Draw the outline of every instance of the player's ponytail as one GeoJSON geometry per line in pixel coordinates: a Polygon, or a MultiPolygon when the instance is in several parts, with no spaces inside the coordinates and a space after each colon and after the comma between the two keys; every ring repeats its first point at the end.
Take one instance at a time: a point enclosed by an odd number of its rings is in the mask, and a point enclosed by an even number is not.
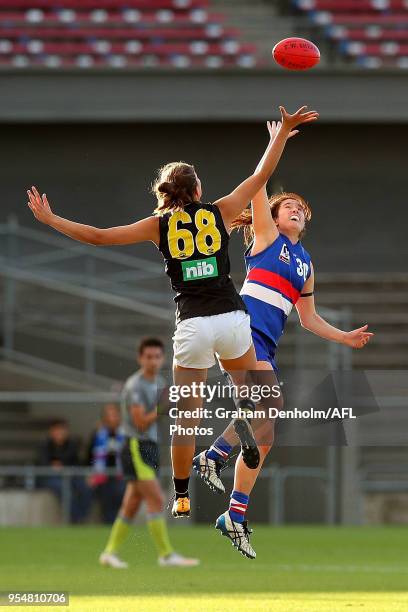
{"type": "Polygon", "coordinates": [[[157,205],[154,211],[155,214],[160,216],[168,212],[183,209],[185,205],[195,201],[197,194],[198,181],[196,173],[193,166],[184,162],[174,162],[166,165],[159,169],[157,178],[152,187],[152,191],[157,199],[157,205]]]}
{"type": "MultiPolygon", "coordinates": [[[[272,217],[276,220],[278,216],[279,208],[282,202],[288,199],[293,199],[298,201],[302,206],[305,216],[306,223],[310,221],[311,217],[311,210],[309,205],[303,197],[295,193],[287,192],[283,192],[278,194],[273,195],[269,198],[269,202],[272,217]]],[[[239,229],[243,228],[245,244],[247,245],[251,244],[254,238],[254,234],[251,208],[246,208],[232,223],[230,228],[239,230],[239,229]]],[[[305,235],[305,228],[299,236],[299,240],[305,235]]]]}
{"type": "Polygon", "coordinates": [[[243,228],[244,240],[247,247],[253,240],[254,236],[252,216],[252,208],[247,208],[231,223],[230,228],[239,230],[239,229],[243,228]]]}

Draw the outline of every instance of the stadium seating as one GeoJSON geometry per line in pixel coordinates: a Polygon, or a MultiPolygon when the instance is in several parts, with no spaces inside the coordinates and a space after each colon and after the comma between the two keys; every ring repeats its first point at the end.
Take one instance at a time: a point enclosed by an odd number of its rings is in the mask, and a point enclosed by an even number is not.
{"type": "Polygon", "coordinates": [[[78,67],[83,68],[108,66],[113,68],[167,66],[179,68],[197,67],[216,68],[240,66],[253,67],[257,62],[255,45],[240,43],[238,30],[224,26],[224,15],[210,11],[209,0],[66,0],[62,3],[55,0],[0,0],[0,66],[29,67],[34,66],[55,67],[78,67]]]}
{"type": "Polygon", "coordinates": [[[369,68],[389,67],[394,68],[408,68],[408,0],[292,0],[296,9],[306,13],[313,24],[323,27],[325,35],[332,40],[344,57],[362,66],[369,68]]]}

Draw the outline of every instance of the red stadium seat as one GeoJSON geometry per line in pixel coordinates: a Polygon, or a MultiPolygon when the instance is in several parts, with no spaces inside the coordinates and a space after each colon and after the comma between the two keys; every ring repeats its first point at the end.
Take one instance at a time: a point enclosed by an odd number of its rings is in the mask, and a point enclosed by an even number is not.
{"type": "Polygon", "coordinates": [[[149,54],[154,54],[158,56],[189,55],[195,56],[204,55],[234,56],[253,53],[255,49],[253,45],[226,42],[221,44],[208,43],[203,41],[188,43],[144,44],[137,40],[130,40],[125,43],[114,43],[110,41],[101,39],[90,42],[77,43],[73,42],[47,42],[37,39],[23,43],[11,43],[11,49],[14,53],[72,55],[88,53],[101,55],[114,54],[134,55],[149,54]]]}
{"type": "Polygon", "coordinates": [[[349,28],[341,26],[334,26],[329,30],[329,34],[332,39],[337,40],[345,39],[350,40],[362,41],[366,42],[371,40],[384,41],[408,41],[408,29],[395,29],[385,28],[375,25],[373,26],[367,26],[363,29],[355,28],[349,28]]]}
{"type": "Polygon", "coordinates": [[[121,55],[112,55],[105,58],[96,55],[86,54],[71,56],[48,55],[32,56],[17,54],[9,57],[0,55],[0,66],[6,66],[11,65],[22,68],[40,66],[55,68],[69,67],[94,68],[109,66],[115,68],[152,67],[160,67],[164,66],[182,68],[190,67],[219,69],[237,66],[244,67],[252,67],[256,64],[253,56],[244,55],[235,58],[218,56],[212,56],[192,57],[185,55],[164,56],[146,55],[138,57],[132,57],[121,55]]]}
{"type": "Polygon", "coordinates": [[[296,9],[307,13],[314,24],[322,26],[328,37],[335,42],[339,51],[347,57],[351,58],[359,65],[369,68],[408,68],[408,0],[292,0],[296,9]]]}
{"type": "Polygon", "coordinates": [[[375,69],[381,68],[402,69],[408,69],[408,56],[404,56],[396,58],[373,56],[361,56],[357,61],[358,64],[366,68],[375,69]]]}
{"type": "MultiPolygon", "coordinates": [[[[138,20],[128,19],[121,13],[109,12],[107,21],[110,25],[121,25],[133,28],[137,27],[138,36],[144,38],[171,38],[175,36],[182,39],[207,38],[215,39],[220,38],[236,38],[239,33],[235,28],[227,28],[222,25],[222,16],[213,14],[207,15],[209,23],[194,23],[189,19],[176,17],[171,27],[163,27],[163,24],[158,23],[155,15],[145,14],[138,20]]],[[[57,28],[62,24],[66,25],[73,24],[82,28],[95,28],[101,26],[93,21],[89,13],[83,12],[72,14],[71,10],[66,16],[64,10],[62,15],[52,14],[44,14],[40,16],[34,14],[30,17],[23,13],[0,13],[3,27],[2,32],[10,32],[17,28],[22,32],[32,35],[32,33],[42,31],[45,37],[51,26],[57,28]],[[31,32],[26,28],[32,27],[31,32]]],[[[72,36],[72,29],[60,29],[58,37],[72,36]]],[[[109,32],[113,33],[115,31],[109,28],[109,32]]],[[[119,33],[126,30],[119,29],[119,33]]]]}
{"type": "MultiPolygon", "coordinates": [[[[107,38],[111,40],[135,39],[135,38],[144,40],[149,39],[171,40],[189,39],[207,40],[213,43],[213,37],[209,35],[207,31],[202,29],[192,30],[185,30],[177,28],[164,30],[152,29],[147,30],[131,29],[112,29],[96,27],[92,28],[87,27],[73,30],[62,30],[55,28],[10,28],[2,32],[2,37],[9,39],[19,39],[23,38],[28,39],[80,40],[84,39],[107,38]]],[[[232,38],[230,30],[226,30],[221,39],[228,40],[232,38]]],[[[232,32],[237,33],[234,29],[232,32]]]]}
{"type": "Polygon", "coordinates": [[[383,25],[408,26],[408,10],[407,12],[384,15],[366,14],[342,14],[338,15],[327,13],[316,13],[312,18],[315,23],[322,25],[334,24],[343,25],[356,25],[363,26],[371,24],[374,25],[383,25]]]}
{"type": "Polygon", "coordinates": [[[154,25],[183,25],[208,24],[213,26],[220,25],[224,19],[223,15],[211,13],[201,10],[186,14],[175,13],[171,11],[158,11],[157,13],[128,10],[121,13],[116,13],[98,9],[92,12],[77,12],[65,9],[57,13],[46,13],[36,8],[26,13],[0,13],[1,19],[1,26],[5,28],[15,25],[23,26],[27,24],[56,25],[63,25],[75,27],[84,24],[98,24],[105,23],[111,26],[115,26],[124,24],[142,28],[154,25]]]}
{"type": "Polygon", "coordinates": [[[32,0],[0,0],[0,9],[33,9],[31,8],[56,10],[67,9],[118,9],[133,8],[147,10],[167,9],[178,10],[190,10],[196,8],[206,8],[208,5],[208,0],[126,0],[125,2],[122,0],[64,0],[63,3],[55,0],[35,0],[34,4],[32,0]]]}
{"type": "Polygon", "coordinates": [[[347,46],[347,51],[350,55],[361,56],[359,55],[372,56],[392,56],[396,57],[401,56],[408,56],[408,44],[399,44],[393,41],[386,42],[378,44],[379,43],[366,43],[359,41],[357,41],[343,43],[347,46]]]}
{"type": "Polygon", "coordinates": [[[32,66],[44,66],[55,68],[68,66],[89,67],[111,66],[117,68],[167,66],[182,68],[190,66],[217,68],[236,66],[251,67],[257,63],[255,46],[239,42],[239,31],[224,26],[224,15],[209,11],[209,0],[63,0],[36,0],[35,6],[31,0],[0,0],[0,64],[19,67],[32,66]]]}
{"type": "Polygon", "coordinates": [[[405,0],[297,0],[296,5],[303,10],[326,11],[333,13],[356,12],[356,13],[361,12],[367,13],[371,11],[376,12],[393,10],[396,11],[405,10],[407,7],[405,0]]]}

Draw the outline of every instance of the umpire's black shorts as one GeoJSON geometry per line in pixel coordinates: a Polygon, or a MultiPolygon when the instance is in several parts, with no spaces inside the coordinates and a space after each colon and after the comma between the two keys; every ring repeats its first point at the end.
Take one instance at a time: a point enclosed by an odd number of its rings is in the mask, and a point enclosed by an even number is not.
{"type": "Polygon", "coordinates": [[[147,481],[154,480],[158,477],[159,461],[159,449],[158,444],[152,441],[139,440],[136,438],[126,438],[121,453],[121,460],[124,479],[128,481],[147,481]]]}

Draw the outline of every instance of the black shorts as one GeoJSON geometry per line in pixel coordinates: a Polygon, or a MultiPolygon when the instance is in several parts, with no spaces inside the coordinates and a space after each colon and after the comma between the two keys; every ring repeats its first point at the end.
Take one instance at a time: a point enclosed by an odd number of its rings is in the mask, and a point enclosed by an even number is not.
{"type": "Polygon", "coordinates": [[[158,444],[152,441],[145,441],[134,438],[126,438],[124,445],[121,452],[121,460],[124,479],[130,481],[147,481],[156,479],[158,475],[159,461],[159,449],[158,444]]]}

